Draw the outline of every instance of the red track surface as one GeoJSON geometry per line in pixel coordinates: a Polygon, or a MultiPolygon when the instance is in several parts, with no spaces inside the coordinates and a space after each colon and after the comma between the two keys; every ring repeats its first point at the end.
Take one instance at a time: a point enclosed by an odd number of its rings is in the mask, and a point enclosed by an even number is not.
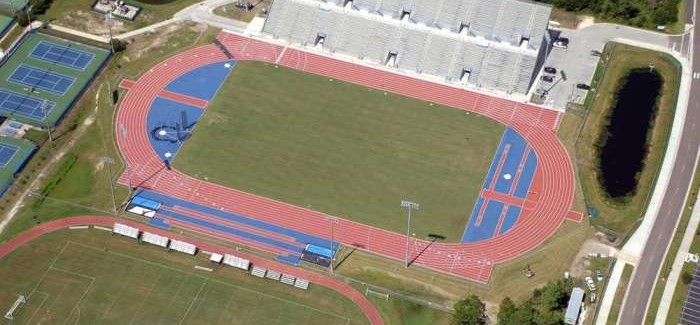
{"type": "Polygon", "coordinates": [[[73,226],[92,225],[111,227],[117,222],[138,228],[142,231],[146,231],[173,239],[180,240],[194,244],[201,250],[223,254],[230,254],[242,257],[249,260],[255,265],[285,273],[308,280],[313,283],[332,289],[342,294],[355,303],[365,314],[372,325],[383,325],[383,320],[374,306],[359,292],[344,282],[333,278],[328,277],[306,270],[278,262],[265,259],[228,248],[173,233],[132,221],[113,217],[101,216],[81,216],[61,219],[41,224],[22,233],[0,246],[0,258],[2,258],[17,248],[31,241],[44,234],[73,226]]]}
{"type": "MultiPolygon", "coordinates": [[[[561,113],[530,105],[490,96],[347,62],[324,56],[287,48],[229,33],[221,33],[218,38],[238,60],[262,61],[354,83],[484,115],[511,127],[526,139],[538,156],[538,166],[522,215],[510,231],[491,239],[467,244],[432,243],[412,238],[412,264],[481,282],[488,282],[494,266],[527,253],[550,237],[567,217],[574,195],[574,174],[568,154],[556,135],[561,113]]],[[[147,115],[154,98],[175,78],[195,68],[208,64],[228,60],[216,45],[207,45],[180,53],[155,66],[132,84],[119,109],[115,123],[119,147],[128,162],[128,169],[119,180],[126,185],[131,176],[133,186],[140,186],[193,202],[214,207],[326,238],[330,237],[330,224],[325,214],[195,179],[176,170],[164,170],[161,160],[150,145],[147,132],[147,115]],[[128,138],[121,137],[120,129],[127,130],[128,138]]],[[[400,234],[342,219],[335,225],[335,240],[394,259],[404,260],[406,236],[400,234]]]]}

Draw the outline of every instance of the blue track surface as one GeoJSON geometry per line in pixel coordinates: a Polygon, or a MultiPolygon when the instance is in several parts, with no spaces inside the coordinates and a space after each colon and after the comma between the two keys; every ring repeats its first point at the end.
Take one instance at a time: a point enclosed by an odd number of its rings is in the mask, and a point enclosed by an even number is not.
{"type": "Polygon", "coordinates": [[[18,115],[40,121],[43,121],[46,117],[56,105],[54,101],[45,100],[29,95],[16,93],[6,89],[0,88],[0,111],[4,111],[9,116],[18,115]]]}
{"type": "Polygon", "coordinates": [[[170,230],[171,226],[163,219],[155,217],[151,218],[150,218],[148,223],[153,226],[159,228],[167,230],[170,230]]]}
{"type": "MultiPolygon", "coordinates": [[[[287,228],[227,212],[182,200],[148,190],[138,192],[138,196],[151,200],[162,203],[164,207],[161,207],[160,213],[169,217],[199,226],[219,231],[240,237],[281,248],[297,253],[301,253],[305,247],[298,245],[294,245],[274,239],[225,226],[220,225],[207,221],[201,220],[175,212],[167,210],[167,207],[173,207],[177,206],[199,212],[214,217],[247,225],[247,226],[279,234],[285,236],[294,238],[297,243],[304,244],[310,244],[329,249],[331,245],[329,240],[315,236],[301,233],[287,228]]],[[[331,249],[336,250],[340,247],[336,241],[331,249]]]]}
{"type": "Polygon", "coordinates": [[[41,60],[46,61],[81,71],[84,71],[86,67],[90,64],[94,57],[94,54],[46,41],[40,41],[35,47],[30,54],[31,57],[41,60]]]}
{"type": "MultiPolygon", "coordinates": [[[[525,199],[532,183],[537,165],[537,157],[522,136],[512,129],[506,128],[485,179],[483,187],[484,191],[491,191],[521,199],[525,199]],[[499,171],[499,164],[507,148],[506,154],[499,171]]],[[[522,206],[509,205],[494,199],[487,199],[480,196],[477,200],[471,214],[462,238],[462,242],[473,242],[488,239],[505,233],[515,225],[522,211],[522,206]],[[481,217],[481,222],[478,226],[476,222],[479,218],[479,213],[483,209],[484,213],[481,217]],[[486,209],[481,208],[486,204],[486,209]],[[499,221],[502,225],[498,227],[499,221]]]]}
{"type": "Polygon", "coordinates": [[[179,136],[177,131],[176,124],[181,122],[181,112],[186,112],[188,127],[192,130],[204,111],[200,108],[163,98],[157,97],[154,101],[148,115],[147,121],[150,143],[161,159],[166,160],[166,152],[172,155],[170,160],[174,159],[182,144],[186,139],[186,132],[181,132],[179,136]],[[152,132],[153,130],[163,126],[170,127],[165,137],[167,141],[158,140],[152,132]]]}
{"type": "Polygon", "coordinates": [[[35,88],[51,92],[56,94],[63,95],[68,91],[73,84],[75,80],[73,77],[67,76],[54,72],[44,70],[23,64],[20,64],[11,75],[8,79],[8,81],[35,88]]]}
{"type": "Polygon", "coordinates": [[[8,163],[12,160],[19,149],[18,147],[8,144],[0,143],[0,168],[2,168],[6,167],[8,163]]]}
{"type": "Polygon", "coordinates": [[[209,101],[214,97],[218,90],[235,66],[236,61],[228,61],[206,65],[190,71],[179,77],[170,83],[165,89],[169,91],[209,101]]]}

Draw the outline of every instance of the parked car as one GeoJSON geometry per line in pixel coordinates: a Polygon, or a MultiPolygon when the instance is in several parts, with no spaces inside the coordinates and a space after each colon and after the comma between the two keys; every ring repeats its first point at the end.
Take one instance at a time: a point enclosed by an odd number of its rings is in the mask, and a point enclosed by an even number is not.
{"type": "Polygon", "coordinates": [[[596,269],[595,272],[596,278],[598,282],[602,282],[604,278],[602,272],[601,273],[600,269],[596,269]]]}
{"type": "Polygon", "coordinates": [[[545,73],[552,74],[556,74],[557,72],[556,68],[550,67],[545,67],[544,70],[545,73]]]}
{"type": "Polygon", "coordinates": [[[586,277],[585,280],[588,287],[590,291],[596,291],[597,289],[595,283],[591,277],[586,277]]]}
{"type": "Polygon", "coordinates": [[[568,38],[563,38],[563,37],[555,40],[555,41],[553,44],[554,47],[559,48],[566,49],[568,48],[569,40],[568,38]]]}
{"type": "Polygon", "coordinates": [[[589,53],[593,56],[599,57],[603,54],[599,51],[597,50],[593,50],[589,53]]]}
{"type": "Polygon", "coordinates": [[[553,82],[554,78],[553,77],[548,75],[544,75],[543,77],[542,75],[542,80],[546,82],[553,82]]]}
{"type": "Polygon", "coordinates": [[[589,90],[590,88],[590,86],[586,84],[582,83],[580,83],[575,86],[579,89],[585,90],[589,90]]]}

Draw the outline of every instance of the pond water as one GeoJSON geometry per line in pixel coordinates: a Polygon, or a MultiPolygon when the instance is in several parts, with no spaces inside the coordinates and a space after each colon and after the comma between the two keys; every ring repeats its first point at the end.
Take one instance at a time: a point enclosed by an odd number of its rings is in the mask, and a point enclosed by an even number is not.
{"type": "Polygon", "coordinates": [[[621,199],[634,194],[638,185],[637,175],[641,172],[646,154],[648,150],[647,137],[651,129],[651,123],[655,116],[657,108],[657,102],[663,83],[663,79],[659,73],[648,68],[632,69],[623,82],[617,93],[617,101],[609,118],[609,123],[603,132],[603,136],[599,150],[601,175],[600,181],[609,196],[615,199],[621,199]]]}

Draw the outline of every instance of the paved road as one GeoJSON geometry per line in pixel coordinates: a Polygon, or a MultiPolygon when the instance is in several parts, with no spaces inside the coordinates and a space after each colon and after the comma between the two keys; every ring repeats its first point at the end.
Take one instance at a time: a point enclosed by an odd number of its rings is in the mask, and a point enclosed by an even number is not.
{"type": "MultiPolygon", "coordinates": [[[[656,278],[667,248],[676,229],[676,224],[683,209],[683,205],[693,172],[700,144],[700,80],[693,79],[691,84],[689,104],[679,150],[667,190],[661,205],[658,217],[657,217],[628,290],[619,323],[623,325],[637,325],[642,324],[656,278]]],[[[700,37],[693,39],[693,62],[700,62],[700,37]]],[[[695,35],[700,33],[700,25],[693,26],[695,35]]]]}

